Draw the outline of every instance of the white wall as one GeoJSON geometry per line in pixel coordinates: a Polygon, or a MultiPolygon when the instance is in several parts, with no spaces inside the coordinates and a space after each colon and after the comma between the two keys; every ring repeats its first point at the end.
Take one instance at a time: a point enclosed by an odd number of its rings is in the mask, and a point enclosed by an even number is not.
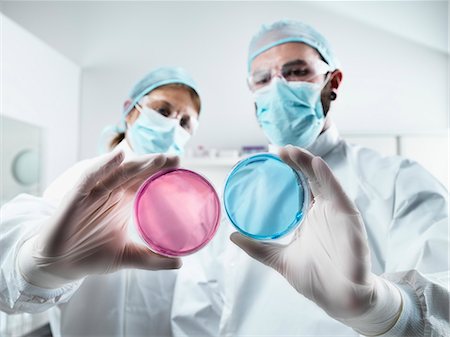
{"type": "Polygon", "coordinates": [[[76,161],[78,156],[79,114],[80,82],[80,67],[76,65],[2,14],[0,12],[1,32],[1,114],[19,120],[37,125],[43,128],[44,137],[42,150],[43,158],[42,186],[45,186],[76,161]]]}
{"type": "MultiPolygon", "coordinates": [[[[72,62],[12,21],[0,13],[0,35],[1,47],[0,70],[1,75],[0,110],[1,114],[18,120],[40,126],[43,130],[43,143],[41,147],[43,166],[41,186],[45,187],[61,173],[78,160],[79,122],[80,74],[80,67],[72,62]]],[[[47,313],[35,314],[6,315],[0,312],[0,336],[20,336],[47,322],[47,313]]]]}

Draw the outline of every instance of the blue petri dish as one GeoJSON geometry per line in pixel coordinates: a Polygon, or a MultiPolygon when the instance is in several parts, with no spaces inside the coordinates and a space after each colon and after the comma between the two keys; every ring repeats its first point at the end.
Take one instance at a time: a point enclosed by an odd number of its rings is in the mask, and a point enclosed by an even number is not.
{"type": "Polygon", "coordinates": [[[241,161],[236,164],[226,179],[223,197],[224,207],[229,220],[239,232],[251,238],[259,240],[269,240],[283,237],[299,226],[304,218],[309,205],[309,188],[305,176],[300,172],[293,169],[285,163],[276,155],[269,153],[263,153],[252,156],[241,161]]]}

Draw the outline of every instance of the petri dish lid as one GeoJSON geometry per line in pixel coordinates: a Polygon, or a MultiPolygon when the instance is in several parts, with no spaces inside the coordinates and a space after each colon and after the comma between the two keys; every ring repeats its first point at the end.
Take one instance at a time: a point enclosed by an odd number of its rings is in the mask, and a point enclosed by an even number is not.
{"type": "Polygon", "coordinates": [[[224,205],[228,218],[238,231],[249,237],[261,240],[275,239],[286,235],[298,226],[303,219],[309,204],[309,188],[303,174],[293,169],[281,160],[278,156],[268,153],[263,153],[252,156],[241,161],[235,166],[228,176],[225,185],[223,199],[224,205]]]}
{"type": "Polygon", "coordinates": [[[134,217],[138,231],[143,239],[154,252],[162,255],[174,257],[187,255],[196,252],[208,243],[213,237],[218,228],[220,217],[220,203],[219,198],[213,186],[202,176],[192,171],[184,169],[170,169],[159,172],[147,179],[139,189],[136,195],[134,205],[134,217]]]}

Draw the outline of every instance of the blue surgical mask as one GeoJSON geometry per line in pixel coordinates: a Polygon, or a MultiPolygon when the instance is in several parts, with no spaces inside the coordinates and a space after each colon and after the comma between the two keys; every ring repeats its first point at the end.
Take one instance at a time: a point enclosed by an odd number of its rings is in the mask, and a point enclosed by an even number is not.
{"type": "Polygon", "coordinates": [[[160,114],[156,111],[146,107],[137,109],[141,112],[139,116],[132,125],[128,127],[127,134],[134,152],[138,154],[167,153],[178,155],[183,153],[185,145],[191,136],[179,123],[179,120],[165,117],[160,114]]]}
{"type": "Polygon", "coordinates": [[[324,114],[321,99],[321,91],[325,83],[295,82],[288,82],[283,79],[274,78],[271,83],[267,86],[255,91],[254,95],[257,108],[257,118],[266,136],[272,144],[279,146],[284,146],[289,144],[300,147],[306,148],[312,145],[322,130],[324,125],[324,114]]]}

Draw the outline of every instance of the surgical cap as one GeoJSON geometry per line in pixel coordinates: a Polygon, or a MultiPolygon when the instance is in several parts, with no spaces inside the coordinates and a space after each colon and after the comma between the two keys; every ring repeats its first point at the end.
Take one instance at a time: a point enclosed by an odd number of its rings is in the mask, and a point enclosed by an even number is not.
{"type": "Polygon", "coordinates": [[[143,97],[155,89],[162,86],[170,84],[183,84],[193,89],[198,95],[198,90],[196,85],[192,78],[187,73],[185,70],[179,67],[161,67],[150,72],[134,85],[129,94],[129,99],[131,100],[131,104],[123,110],[123,117],[127,116],[128,114],[140,100],[143,97]]]}
{"type": "Polygon", "coordinates": [[[316,49],[323,58],[333,70],[339,68],[339,62],[328,41],[316,30],[312,27],[300,21],[288,20],[281,20],[270,24],[262,25],[260,29],[253,37],[250,43],[248,58],[248,72],[250,72],[252,62],[258,55],[275,46],[290,42],[302,42],[316,49]]]}

